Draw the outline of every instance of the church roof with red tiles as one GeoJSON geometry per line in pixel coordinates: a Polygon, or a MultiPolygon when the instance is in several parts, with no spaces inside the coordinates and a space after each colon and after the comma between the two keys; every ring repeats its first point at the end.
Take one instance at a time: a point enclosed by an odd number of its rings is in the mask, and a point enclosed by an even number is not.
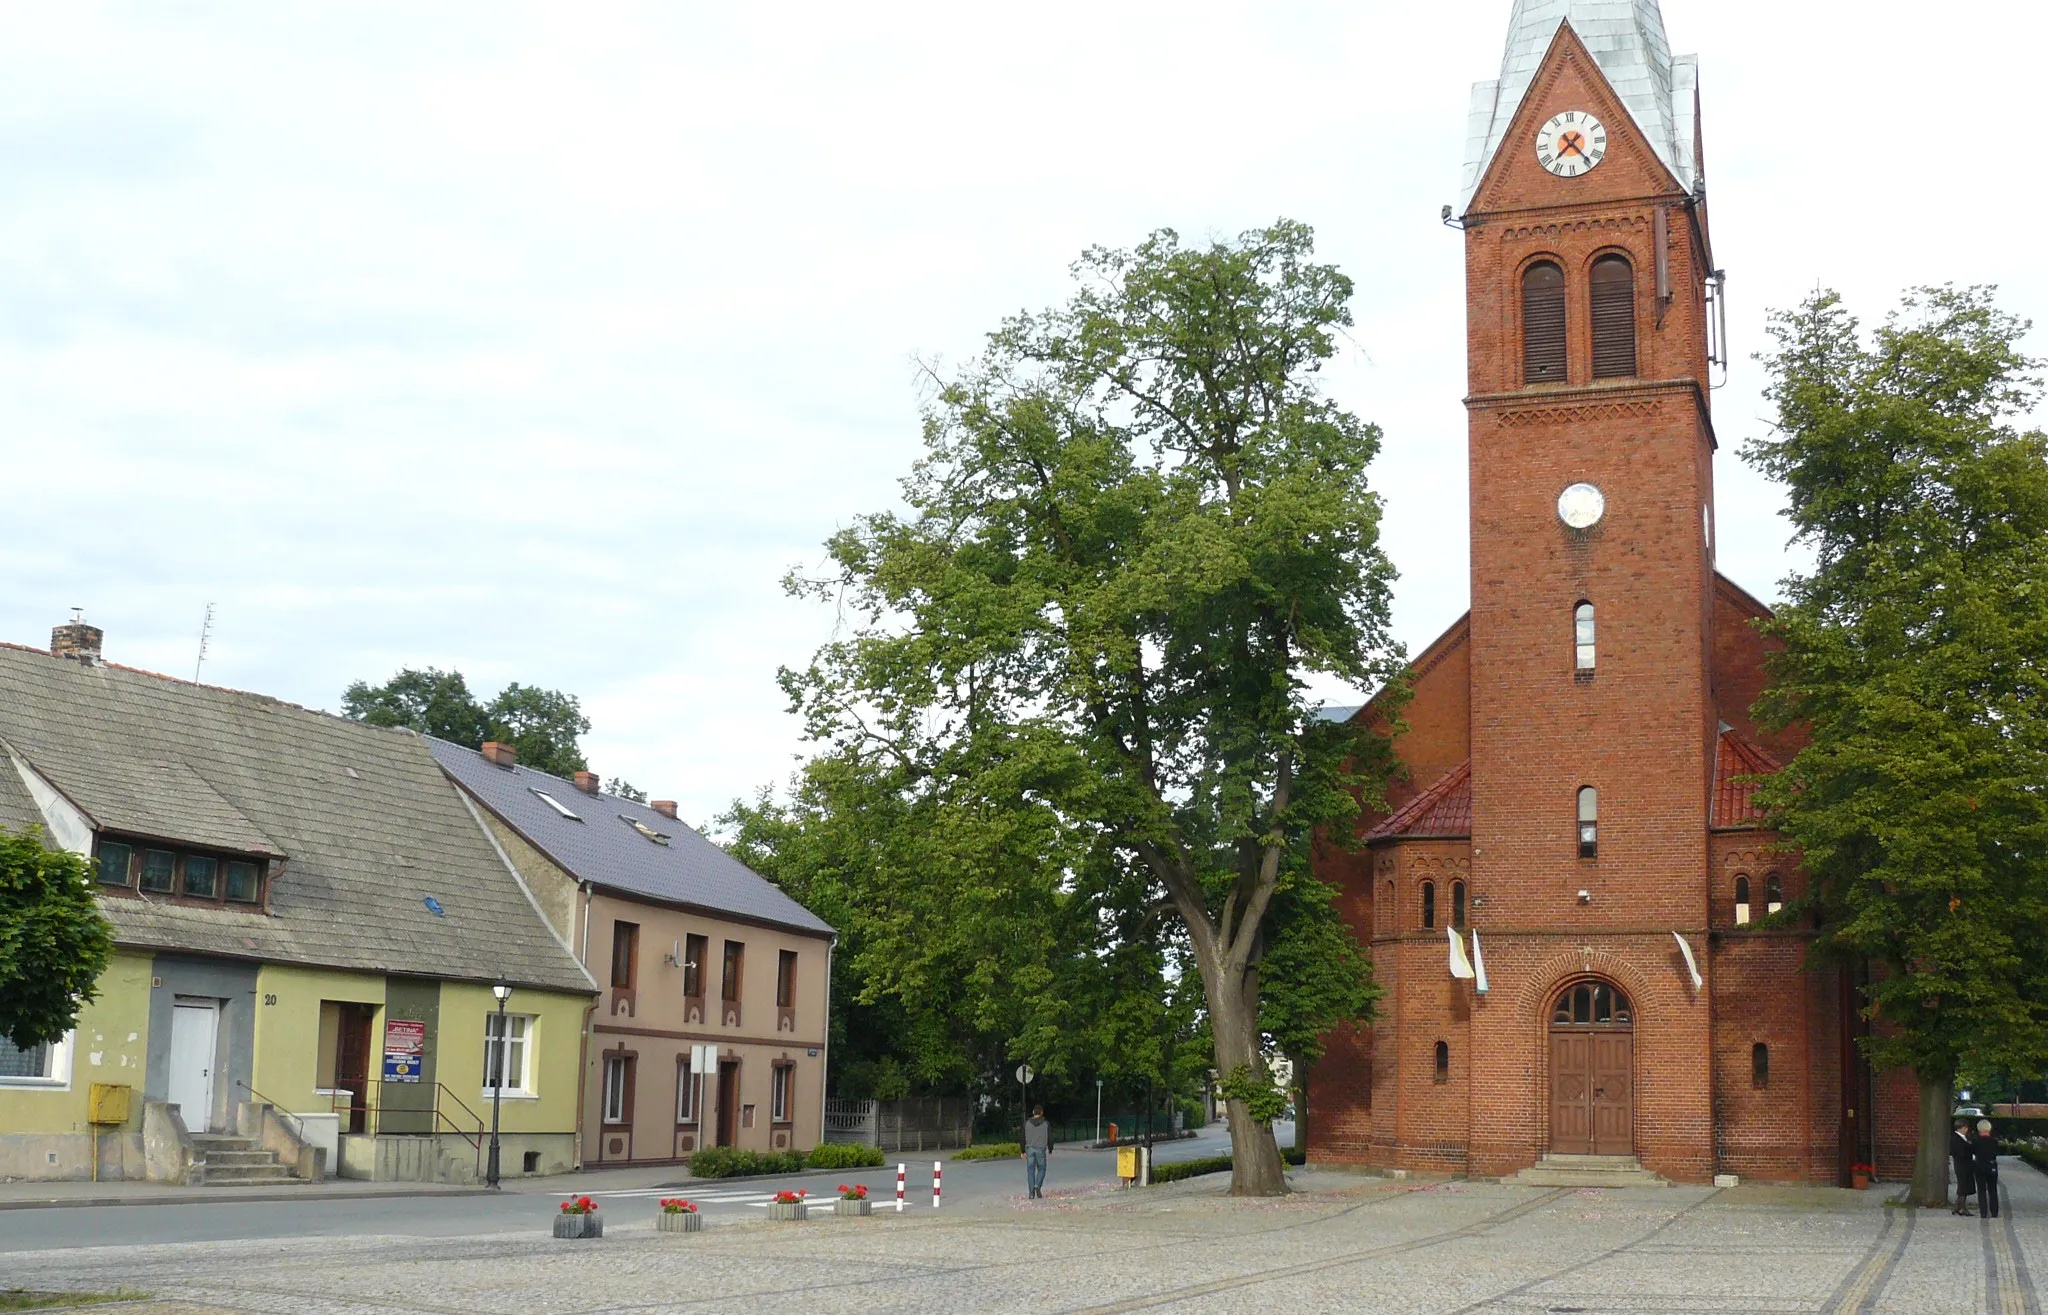
{"type": "Polygon", "coordinates": [[[1739,779],[1776,772],[1781,766],[1759,747],[1746,741],[1732,729],[1724,729],[1719,738],[1716,759],[1716,777],[1710,826],[1717,829],[1757,826],[1764,822],[1764,816],[1752,801],[1756,783],[1739,779]]]}
{"type": "Polygon", "coordinates": [[[1471,764],[1468,758],[1367,833],[1366,840],[1410,836],[1468,837],[1471,830],[1471,764]]]}

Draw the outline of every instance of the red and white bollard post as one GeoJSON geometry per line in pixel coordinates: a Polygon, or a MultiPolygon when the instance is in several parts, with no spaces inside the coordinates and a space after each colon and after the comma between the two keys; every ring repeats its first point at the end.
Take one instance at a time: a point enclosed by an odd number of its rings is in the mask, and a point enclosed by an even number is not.
{"type": "Polygon", "coordinates": [[[933,1185],[932,1206],[936,1209],[940,1207],[942,1194],[942,1161],[935,1161],[933,1168],[934,1172],[933,1185]]]}
{"type": "Polygon", "coordinates": [[[899,1214],[905,1209],[906,1183],[906,1167],[905,1163],[899,1163],[896,1178],[896,1209],[899,1214]]]}

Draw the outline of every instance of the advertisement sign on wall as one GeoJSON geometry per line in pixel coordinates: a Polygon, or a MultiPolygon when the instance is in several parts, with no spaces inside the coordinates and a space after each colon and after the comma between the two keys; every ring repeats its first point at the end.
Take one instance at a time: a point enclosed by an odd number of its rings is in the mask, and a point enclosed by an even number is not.
{"type": "Polygon", "coordinates": [[[384,1063],[383,1080],[387,1082],[421,1083],[425,1035],[425,1022],[413,1020],[388,1019],[385,1028],[384,1063]]]}

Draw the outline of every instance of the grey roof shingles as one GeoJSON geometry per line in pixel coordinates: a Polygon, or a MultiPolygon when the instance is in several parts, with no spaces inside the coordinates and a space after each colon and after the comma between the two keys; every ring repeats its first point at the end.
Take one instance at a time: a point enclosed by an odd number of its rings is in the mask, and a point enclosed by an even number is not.
{"type": "Polygon", "coordinates": [[[500,767],[472,749],[430,738],[432,752],[452,778],[468,789],[481,803],[577,879],[627,894],[817,935],[833,935],[833,929],[769,881],[752,871],[691,827],[642,805],[608,794],[586,794],[560,778],[522,766],[500,767]],[[575,814],[573,819],[555,810],[535,792],[545,793],[575,814]],[[666,845],[649,840],[633,823],[668,837],[666,845]]]}
{"type": "MultiPolygon", "coordinates": [[[[374,728],[255,694],[201,685],[112,665],[89,665],[10,645],[0,645],[0,738],[105,829],[235,851],[284,856],[267,913],[106,894],[100,901],[122,945],[375,972],[483,981],[502,975],[523,986],[590,992],[594,984],[548,925],[437,765],[424,739],[407,731],[374,728]],[[423,902],[430,896],[445,910],[437,917],[423,902]]],[[[0,785],[0,824],[18,828],[41,818],[18,779],[0,785]]],[[[17,776],[0,754],[0,776],[17,776]]]]}

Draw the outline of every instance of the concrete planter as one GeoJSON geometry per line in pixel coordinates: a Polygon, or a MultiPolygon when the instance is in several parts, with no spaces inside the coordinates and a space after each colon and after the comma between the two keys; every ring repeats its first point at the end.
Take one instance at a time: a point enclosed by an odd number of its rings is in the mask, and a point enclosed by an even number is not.
{"type": "Polygon", "coordinates": [[[566,1239],[599,1238],[603,1233],[602,1215],[596,1211],[585,1214],[561,1213],[554,1218],[553,1237],[566,1239]]]}
{"type": "Polygon", "coordinates": [[[786,1221],[803,1221],[807,1219],[807,1202],[800,1202],[790,1203],[770,1202],[767,1206],[767,1216],[769,1220],[786,1221]]]}
{"type": "Polygon", "coordinates": [[[872,1202],[867,1199],[840,1199],[835,1202],[834,1215],[845,1217],[864,1217],[872,1214],[872,1202]]]}
{"type": "Polygon", "coordinates": [[[655,1217],[657,1231],[676,1233],[694,1233],[702,1230],[702,1215],[696,1211],[681,1212],[659,1211],[655,1217]]]}

